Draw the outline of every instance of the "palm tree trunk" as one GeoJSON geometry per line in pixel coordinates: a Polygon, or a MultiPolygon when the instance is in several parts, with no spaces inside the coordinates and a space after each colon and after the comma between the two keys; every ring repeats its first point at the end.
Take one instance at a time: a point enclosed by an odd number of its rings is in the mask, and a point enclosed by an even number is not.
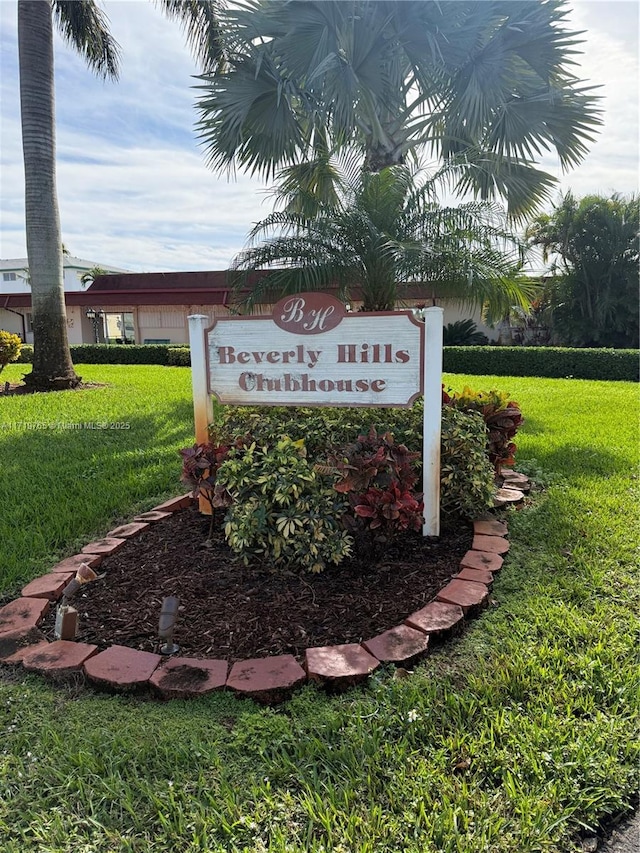
{"type": "Polygon", "coordinates": [[[64,294],[61,227],[59,219],[56,186],[52,12],[49,0],[18,0],[18,32],[22,134],[25,175],[25,216],[27,249],[31,282],[34,353],[32,373],[24,379],[26,383],[39,390],[54,390],[74,387],[81,381],[74,371],[68,343],[64,294]]]}

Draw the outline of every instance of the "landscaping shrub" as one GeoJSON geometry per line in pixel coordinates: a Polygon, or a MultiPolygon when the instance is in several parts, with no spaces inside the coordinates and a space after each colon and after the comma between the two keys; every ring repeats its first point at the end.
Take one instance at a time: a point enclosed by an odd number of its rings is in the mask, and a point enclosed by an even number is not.
{"type": "Polygon", "coordinates": [[[168,349],[167,362],[167,366],[184,367],[190,367],[191,363],[190,352],[190,347],[177,347],[168,349]]]}
{"type": "MultiPolygon", "coordinates": [[[[209,443],[195,444],[191,447],[184,448],[179,451],[183,461],[181,482],[190,487],[194,498],[204,498],[210,504],[211,516],[208,538],[212,536],[214,519],[213,510],[218,507],[229,506],[231,502],[228,492],[216,482],[217,473],[221,465],[227,458],[231,446],[226,444],[216,445],[209,443]]],[[[235,444],[237,448],[242,447],[242,441],[238,440],[235,444]]]]}
{"type": "Polygon", "coordinates": [[[371,427],[367,435],[358,436],[357,441],[332,456],[329,467],[340,475],[334,487],[337,492],[348,495],[351,512],[345,514],[344,522],[346,527],[356,535],[365,533],[374,534],[375,541],[386,541],[400,532],[408,529],[419,531],[422,525],[423,502],[413,490],[418,478],[412,463],[420,457],[419,453],[409,451],[404,444],[396,444],[391,433],[377,434],[375,427],[371,427]]]}
{"type": "Polygon", "coordinates": [[[29,364],[33,362],[33,346],[26,344],[22,344],[20,353],[19,357],[17,361],[21,364],[29,364]]]}
{"type": "Polygon", "coordinates": [[[0,330],[0,373],[8,363],[17,361],[19,357],[22,344],[20,337],[17,335],[4,330],[0,330]]]}
{"type": "Polygon", "coordinates": [[[495,490],[493,467],[489,461],[486,451],[486,428],[482,415],[477,412],[469,412],[446,406],[442,410],[441,464],[441,481],[440,508],[442,516],[453,518],[458,517],[473,519],[492,506],[493,496],[495,490]]]}
{"type": "MultiPolygon", "coordinates": [[[[238,435],[248,431],[258,443],[271,443],[286,434],[293,439],[304,439],[310,458],[318,459],[328,457],[332,448],[344,448],[353,442],[353,437],[368,433],[372,426],[380,432],[390,432],[396,442],[416,451],[422,451],[423,401],[419,399],[411,408],[376,409],[259,407],[225,407],[220,421],[215,428],[223,434],[238,435]]],[[[441,472],[448,466],[448,474],[441,473],[441,506],[445,514],[453,515],[457,506],[462,517],[472,517],[485,510],[488,504],[487,494],[493,483],[492,467],[487,457],[487,429],[482,424],[482,417],[459,411],[456,418],[450,414],[451,407],[443,406],[441,448],[441,472]],[[465,464],[464,455],[468,450],[469,463],[468,476],[470,480],[469,498],[465,503],[458,492],[463,489],[465,464]],[[462,429],[471,445],[466,449],[461,437],[462,429]],[[473,460],[478,460],[478,475],[474,474],[473,460]],[[476,477],[485,485],[478,487],[476,477]],[[469,417],[469,426],[462,427],[469,417]],[[451,476],[454,470],[458,472],[455,478],[451,476]]],[[[414,462],[416,477],[421,478],[422,460],[418,458],[414,462]]]]}
{"type": "Polygon", "coordinates": [[[366,435],[373,425],[379,433],[392,432],[396,441],[420,451],[422,445],[422,399],[409,408],[386,409],[376,408],[347,408],[261,407],[223,407],[218,422],[211,428],[216,435],[233,435],[250,434],[259,443],[270,443],[286,434],[295,440],[303,438],[309,457],[314,459],[325,458],[338,448],[343,448],[354,442],[359,435],[366,435]]]}
{"type": "MultiPolygon", "coordinates": [[[[587,349],[550,347],[444,346],[444,371],[475,375],[482,374],[563,378],[638,381],[640,377],[639,351],[616,349],[587,349]]],[[[176,366],[190,366],[190,347],[183,345],[87,345],[70,346],[73,363],[152,364],[176,366]]],[[[33,361],[33,346],[23,345],[19,360],[22,364],[33,361]]]]}
{"type": "Polygon", "coordinates": [[[466,386],[462,392],[450,395],[443,391],[443,401],[445,405],[466,411],[477,411],[483,416],[487,432],[487,454],[498,475],[503,465],[514,465],[516,446],[512,439],[523,422],[523,418],[518,403],[511,401],[506,393],[495,390],[487,392],[476,392],[466,386]]]}
{"type": "MultiPolygon", "coordinates": [[[[78,344],[69,346],[73,363],[82,364],[148,364],[182,366],[190,365],[189,348],[175,345],[157,345],[153,344],[133,345],[78,344]]],[[[29,345],[24,345],[19,359],[21,363],[33,363],[33,347],[29,345]]]]}
{"type": "Polygon", "coordinates": [[[75,345],[70,347],[73,363],[92,364],[152,364],[167,365],[169,355],[169,347],[165,345],[75,345]]]}
{"type": "Polygon", "coordinates": [[[611,349],[590,349],[547,347],[490,347],[445,347],[443,356],[445,372],[477,375],[482,374],[606,380],[638,381],[640,377],[639,354],[637,350],[611,349]]]}
{"type": "Polygon", "coordinates": [[[478,331],[476,324],[472,319],[466,319],[447,324],[443,330],[443,342],[444,346],[464,346],[487,345],[489,342],[487,336],[478,331]]]}
{"type": "Polygon", "coordinates": [[[312,572],[321,572],[329,563],[338,564],[351,553],[353,539],[340,525],[346,507],[344,498],[334,489],[333,478],[319,473],[307,460],[303,441],[295,442],[286,437],[279,440],[271,447],[261,447],[254,442],[240,449],[232,448],[217,472],[216,485],[227,490],[232,500],[225,519],[225,536],[231,548],[247,563],[251,558],[262,557],[282,568],[303,568],[312,572]]]}

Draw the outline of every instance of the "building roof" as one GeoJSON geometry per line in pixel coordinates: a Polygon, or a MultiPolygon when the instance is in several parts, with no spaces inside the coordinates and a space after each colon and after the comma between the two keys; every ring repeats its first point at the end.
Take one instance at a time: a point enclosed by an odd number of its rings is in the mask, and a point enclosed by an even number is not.
{"type": "MultiPolygon", "coordinates": [[[[85,297],[90,300],[99,301],[103,305],[115,304],[146,305],[202,304],[219,305],[227,305],[232,290],[228,270],[210,271],[118,274],[98,276],[85,292],[85,297]]],[[[248,281],[249,286],[270,273],[266,271],[257,271],[249,276],[248,281]]]]}
{"type": "MultiPolygon", "coordinates": [[[[65,303],[70,306],[88,306],[103,308],[116,305],[140,306],[145,305],[227,305],[232,288],[226,271],[204,271],[199,272],[135,273],[100,275],[83,291],[65,291],[65,303]]],[[[0,307],[17,308],[29,308],[31,304],[31,292],[0,294],[0,307]]],[[[249,285],[266,275],[269,271],[258,271],[249,277],[249,285]]]]}
{"type": "MultiPolygon", "coordinates": [[[[63,255],[63,267],[66,269],[73,269],[90,270],[96,267],[100,267],[106,270],[121,273],[127,273],[125,269],[106,264],[99,262],[82,259],[74,256],[67,255],[63,255]]],[[[7,271],[22,271],[28,268],[28,258],[0,259],[0,272],[7,271]]]]}

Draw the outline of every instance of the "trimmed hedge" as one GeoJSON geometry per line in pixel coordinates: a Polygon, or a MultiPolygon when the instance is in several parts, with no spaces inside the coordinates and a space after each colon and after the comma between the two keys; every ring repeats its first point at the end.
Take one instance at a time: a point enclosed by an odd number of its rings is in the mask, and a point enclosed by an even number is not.
{"type": "MultiPolygon", "coordinates": [[[[444,347],[444,370],[449,373],[502,375],[608,380],[640,381],[640,358],[637,350],[542,347],[524,347],[472,346],[472,347],[444,347]]],[[[72,345],[70,349],[74,364],[155,364],[173,366],[190,366],[189,346],[182,345],[72,345]]],[[[31,363],[33,355],[33,347],[26,345],[21,350],[20,363],[31,363]]]]}
{"type": "Polygon", "coordinates": [[[478,375],[502,375],[601,380],[613,380],[638,381],[640,377],[640,360],[638,350],[543,347],[512,347],[489,346],[485,347],[444,347],[444,372],[478,375]]]}
{"type": "MultiPolygon", "coordinates": [[[[172,355],[174,347],[180,352],[186,348],[177,346],[148,344],[144,345],[109,345],[84,344],[70,346],[71,356],[74,364],[145,364],[166,365],[173,364],[172,355]]],[[[20,363],[31,363],[33,359],[33,346],[23,346],[20,358],[20,363]]],[[[175,364],[181,366],[185,364],[184,360],[175,364]]]]}

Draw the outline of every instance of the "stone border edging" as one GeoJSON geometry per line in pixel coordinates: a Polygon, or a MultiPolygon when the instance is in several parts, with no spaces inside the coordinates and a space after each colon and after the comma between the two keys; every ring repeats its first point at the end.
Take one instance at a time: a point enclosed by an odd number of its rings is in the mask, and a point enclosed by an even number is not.
{"type": "MultiPolygon", "coordinates": [[[[461,631],[466,620],[475,617],[487,604],[495,573],[499,572],[509,548],[507,524],[490,516],[475,520],[472,547],[461,559],[460,570],[429,603],[399,624],[363,642],[306,649],[304,667],[290,654],[238,661],[230,669],[227,660],[165,656],[114,644],[101,652],[96,645],[64,640],[47,641],[38,627],[82,563],[96,569],[103,559],[123,547],[126,541],[195,502],[189,493],[167,501],[110,531],[107,536],[83,547],[81,553],[61,560],[46,574],[31,581],[21,590],[21,597],[0,608],[0,664],[17,666],[58,679],[82,672],[92,682],[120,690],[150,686],[163,699],[194,697],[225,688],[263,703],[272,704],[288,697],[292,689],[307,681],[339,689],[365,680],[382,663],[411,665],[427,653],[432,639],[444,638],[461,631]]],[[[520,502],[529,486],[526,476],[506,471],[501,492],[512,490],[500,504],[520,502]]]]}

